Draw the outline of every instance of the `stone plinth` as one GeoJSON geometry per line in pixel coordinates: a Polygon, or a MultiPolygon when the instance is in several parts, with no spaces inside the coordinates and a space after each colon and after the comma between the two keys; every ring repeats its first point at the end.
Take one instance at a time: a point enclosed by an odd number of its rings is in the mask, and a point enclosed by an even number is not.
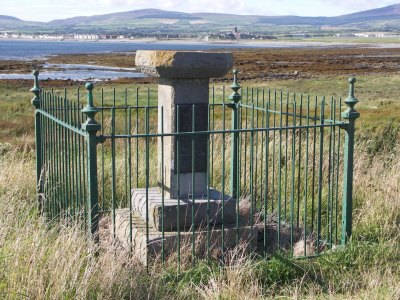
{"type": "MultiPolygon", "coordinates": [[[[206,226],[208,220],[211,225],[222,224],[228,224],[235,223],[236,219],[236,201],[226,195],[224,196],[215,189],[210,189],[209,196],[210,200],[209,202],[206,194],[201,197],[196,197],[194,201],[194,208],[192,198],[180,199],[179,206],[177,199],[164,198],[164,215],[163,212],[161,194],[156,187],[148,189],[148,209],[149,227],[161,231],[162,229],[162,220],[164,217],[164,230],[167,231],[177,230],[178,227],[182,229],[187,229],[193,226],[197,227],[206,226]],[[194,210],[194,217],[192,220],[192,206],[194,210]],[[179,224],[178,221],[178,206],[179,208],[179,224]],[[224,205],[223,211],[222,215],[222,205],[224,205]],[[207,207],[209,207],[209,211],[207,213],[207,207]]],[[[133,210],[144,220],[146,220],[146,189],[137,189],[133,190],[132,203],[133,210]]]]}
{"type": "MultiPolygon", "coordinates": [[[[136,51],[136,65],[141,71],[154,76],[160,77],[158,91],[158,131],[165,134],[178,132],[207,131],[208,127],[209,78],[222,77],[233,67],[232,53],[215,53],[180,51],[136,51]]],[[[207,154],[207,134],[194,138],[194,147],[192,147],[192,136],[185,136],[179,137],[179,153],[177,149],[177,137],[167,136],[163,138],[164,151],[161,153],[161,138],[158,139],[158,163],[159,167],[158,176],[159,186],[163,185],[167,197],[171,199],[182,198],[187,198],[194,193],[196,198],[207,193],[206,178],[207,154]],[[179,172],[179,187],[176,179],[179,172]],[[195,159],[193,168],[192,159],[195,159]],[[194,186],[192,173],[194,178],[194,186]]]]}
{"type": "MultiPolygon", "coordinates": [[[[116,211],[116,234],[118,239],[127,250],[132,246],[133,253],[137,259],[146,265],[149,258],[160,258],[162,254],[162,246],[163,236],[161,232],[149,227],[148,243],[147,244],[146,225],[142,218],[134,213],[132,213],[132,245],[130,244],[130,232],[129,228],[130,222],[130,214],[129,209],[121,209],[116,211]]],[[[244,226],[239,226],[238,230],[234,224],[224,226],[224,248],[229,249],[236,246],[237,231],[239,235],[239,243],[243,250],[246,251],[253,249],[257,246],[258,232],[256,227],[244,226]]],[[[207,228],[203,226],[203,229],[195,232],[195,253],[197,258],[206,257],[207,251],[207,228]]],[[[177,253],[178,243],[178,232],[164,232],[164,252],[165,258],[170,257],[177,253]]],[[[209,232],[210,240],[209,251],[219,253],[222,246],[222,230],[221,226],[212,226],[209,232]]],[[[182,259],[191,255],[191,245],[193,236],[191,231],[182,231],[180,234],[180,246],[182,259]]]]}
{"type": "Polygon", "coordinates": [[[166,51],[158,50],[154,51],[148,50],[140,50],[136,52],[135,64],[141,71],[150,75],[162,78],[183,79],[205,79],[222,77],[233,67],[233,59],[231,53],[213,53],[197,51],[166,51]]]}

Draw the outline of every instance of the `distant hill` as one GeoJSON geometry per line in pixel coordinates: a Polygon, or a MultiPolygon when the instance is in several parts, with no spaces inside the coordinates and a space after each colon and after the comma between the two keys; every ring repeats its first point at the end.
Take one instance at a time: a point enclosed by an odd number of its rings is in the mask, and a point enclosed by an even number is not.
{"type": "Polygon", "coordinates": [[[154,32],[171,33],[202,33],[222,31],[237,26],[242,30],[251,32],[280,31],[292,32],[290,28],[282,29],[278,26],[304,26],[311,30],[318,31],[320,26],[336,26],[345,28],[378,30],[383,28],[388,31],[388,24],[393,27],[400,26],[400,3],[380,8],[334,17],[273,16],[221,14],[217,13],[187,13],[154,9],[147,9],[90,16],[82,16],[64,19],[59,19],[48,22],[26,22],[14,17],[0,15],[0,29],[4,30],[11,29],[18,29],[27,31],[40,30],[48,32],[54,31],[63,32],[81,32],[85,31],[110,32],[119,32],[140,31],[150,35],[154,32]]]}
{"type": "Polygon", "coordinates": [[[74,17],[72,18],[51,21],[47,24],[54,26],[75,26],[84,24],[88,25],[92,25],[101,22],[110,24],[111,23],[120,24],[121,22],[130,21],[136,19],[197,19],[196,17],[191,14],[187,13],[160,10],[156,9],[143,9],[145,10],[140,10],[108,14],[91,16],[74,17]]]}
{"type": "Polygon", "coordinates": [[[391,6],[335,17],[312,17],[290,16],[272,16],[250,15],[241,15],[214,13],[186,13],[153,9],[148,9],[125,12],[115,13],[85,17],[78,17],[61,20],[55,20],[48,23],[51,25],[64,25],[75,26],[81,24],[95,24],[99,22],[114,23],[116,24],[125,21],[131,21],[135,19],[154,19],[199,20],[210,23],[232,23],[236,22],[240,23],[257,24],[263,23],[277,25],[331,25],[348,24],[358,22],[364,22],[374,20],[380,20],[400,18],[400,4],[396,4],[391,6]]]}
{"type": "Polygon", "coordinates": [[[23,21],[15,17],[4,15],[0,15],[0,20],[3,21],[23,21]]]}
{"type": "Polygon", "coordinates": [[[44,26],[48,26],[45,23],[24,21],[15,17],[6,15],[0,15],[0,30],[17,30],[23,31],[27,28],[36,28],[44,26]]]}
{"type": "Polygon", "coordinates": [[[396,19],[400,19],[400,4],[397,4],[375,9],[340,16],[331,18],[331,24],[342,24],[357,23],[362,22],[375,21],[379,20],[380,21],[396,19]]]}

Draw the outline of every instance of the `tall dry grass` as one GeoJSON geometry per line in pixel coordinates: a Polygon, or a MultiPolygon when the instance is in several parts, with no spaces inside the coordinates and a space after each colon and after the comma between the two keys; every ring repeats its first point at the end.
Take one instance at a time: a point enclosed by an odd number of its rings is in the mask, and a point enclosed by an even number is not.
{"type": "Polygon", "coordinates": [[[270,260],[251,258],[239,252],[230,255],[237,255],[224,267],[199,263],[196,267],[183,266],[179,274],[174,267],[163,271],[156,265],[147,272],[144,267],[129,258],[128,254],[110,245],[100,249],[88,243],[79,225],[70,227],[59,225],[49,226],[38,215],[35,199],[34,178],[34,154],[29,147],[12,148],[3,147],[0,159],[0,297],[7,299],[159,299],[167,298],[232,299],[294,298],[396,299],[400,298],[400,286],[399,263],[400,259],[399,210],[400,206],[399,191],[400,174],[399,169],[399,144],[389,152],[394,157],[389,165],[385,159],[389,153],[380,153],[371,159],[361,143],[357,147],[355,170],[355,187],[354,238],[346,250],[339,250],[315,260],[305,261],[287,261],[274,257],[270,260]]]}

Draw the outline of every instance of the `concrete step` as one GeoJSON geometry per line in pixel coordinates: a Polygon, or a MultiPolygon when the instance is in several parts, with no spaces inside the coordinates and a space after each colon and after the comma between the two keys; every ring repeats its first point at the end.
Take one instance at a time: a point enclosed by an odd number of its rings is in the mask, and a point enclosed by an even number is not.
{"type": "MultiPolygon", "coordinates": [[[[149,226],[148,243],[146,235],[146,224],[137,213],[132,213],[132,246],[130,243],[130,214],[129,209],[120,209],[116,211],[116,234],[118,239],[125,248],[130,249],[131,246],[134,254],[143,264],[147,264],[148,259],[153,258],[161,257],[162,253],[163,236],[161,232],[149,226]]],[[[197,229],[195,233],[195,247],[196,257],[200,258],[206,256],[207,250],[220,252],[222,245],[222,226],[218,225],[210,228],[209,235],[210,242],[209,249],[207,249],[207,229],[203,228],[197,229]]],[[[242,251],[247,251],[247,249],[255,249],[257,245],[258,235],[258,230],[249,226],[242,226],[238,228],[239,238],[239,243],[242,251]]],[[[177,252],[178,242],[178,232],[164,232],[164,257],[166,258],[177,252]]],[[[237,230],[235,224],[229,224],[224,226],[224,248],[230,249],[236,246],[236,238],[237,230]]],[[[180,243],[182,255],[190,255],[193,235],[190,230],[180,231],[180,243]]]]}
{"type": "MultiPolygon", "coordinates": [[[[180,199],[179,208],[180,219],[178,224],[178,200],[164,197],[164,212],[162,206],[162,197],[159,188],[148,188],[148,216],[150,226],[159,231],[162,231],[162,220],[164,217],[164,231],[175,231],[178,227],[182,229],[186,229],[193,226],[198,227],[207,225],[209,215],[209,223],[212,225],[236,223],[236,200],[226,195],[223,195],[215,189],[209,189],[210,200],[207,199],[207,195],[199,195],[195,197],[194,203],[192,199],[180,199]],[[194,217],[192,221],[192,208],[194,206],[194,217]],[[207,208],[209,204],[209,211],[207,214],[207,208]],[[222,205],[224,212],[222,215],[222,205]]],[[[145,222],[146,218],[146,189],[134,189],[132,195],[132,208],[145,222]]]]}

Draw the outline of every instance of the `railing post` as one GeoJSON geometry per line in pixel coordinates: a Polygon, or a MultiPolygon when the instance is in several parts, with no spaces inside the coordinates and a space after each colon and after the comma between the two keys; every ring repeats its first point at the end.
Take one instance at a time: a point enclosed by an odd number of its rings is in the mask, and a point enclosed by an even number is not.
{"type": "Polygon", "coordinates": [[[43,165],[42,158],[42,150],[41,145],[42,147],[41,130],[41,117],[39,111],[41,103],[40,93],[41,91],[38,78],[39,73],[36,69],[32,73],[34,77],[34,86],[29,90],[35,95],[31,102],[35,109],[35,135],[36,157],[36,185],[37,197],[39,213],[43,215],[43,190],[42,169],[43,165]]]}
{"type": "Polygon", "coordinates": [[[97,139],[96,135],[97,131],[101,129],[101,126],[94,118],[99,109],[94,106],[93,101],[93,93],[94,83],[86,83],[87,95],[87,105],[81,110],[87,117],[86,123],[82,124],[82,129],[87,132],[85,139],[87,146],[87,185],[88,183],[87,194],[88,228],[89,237],[97,243],[99,239],[98,234],[99,222],[98,189],[97,166],[97,139]]]}
{"type": "MultiPolygon", "coordinates": [[[[231,176],[230,180],[231,190],[231,194],[233,198],[237,199],[239,195],[238,194],[239,181],[238,170],[239,145],[239,133],[235,131],[232,133],[231,158],[231,176]]],[[[239,126],[238,105],[239,101],[241,100],[241,96],[238,92],[241,87],[238,83],[237,78],[238,70],[233,70],[234,78],[231,88],[234,92],[227,98],[232,101],[228,106],[232,109],[232,130],[237,130],[239,126]]]]}
{"type": "Polygon", "coordinates": [[[346,100],[344,101],[348,107],[346,111],[342,112],[342,117],[349,121],[346,130],[345,142],[344,163],[343,193],[342,210],[342,236],[341,240],[342,246],[346,244],[352,233],[352,213],[353,191],[353,167],[354,145],[355,121],[361,114],[355,110],[354,107],[358,102],[354,95],[354,84],[357,80],[352,76],[349,80],[350,85],[349,90],[349,94],[346,100]]]}

